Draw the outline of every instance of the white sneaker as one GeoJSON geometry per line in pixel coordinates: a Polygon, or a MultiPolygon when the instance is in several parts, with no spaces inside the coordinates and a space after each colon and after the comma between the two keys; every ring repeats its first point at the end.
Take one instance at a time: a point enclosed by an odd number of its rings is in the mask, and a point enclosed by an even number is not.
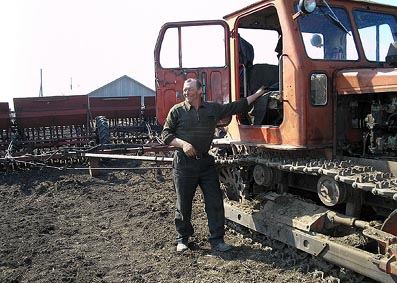
{"type": "Polygon", "coordinates": [[[177,246],[176,250],[178,251],[176,252],[183,252],[188,249],[188,246],[187,245],[182,243],[178,243],[177,246]]]}

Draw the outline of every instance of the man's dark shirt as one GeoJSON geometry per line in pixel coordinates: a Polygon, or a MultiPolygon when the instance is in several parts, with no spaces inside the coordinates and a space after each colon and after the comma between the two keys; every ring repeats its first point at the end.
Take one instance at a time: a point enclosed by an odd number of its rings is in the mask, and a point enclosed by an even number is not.
{"type": "Polygon", "coordinates": [[[180,103],[173,106],[167,116],[161,136],[165,144],[169,144],[174,138],[178,138],[190,143],[195,148],[198,153],[206,153],[210,148],[214,136],[214,132],[218,121],[235,114],[248,111],[248,103],[246,97],[237,101],[227,104],[220,104],[212,102],[201,102],[198,111],[186,101],[180,103]]]}

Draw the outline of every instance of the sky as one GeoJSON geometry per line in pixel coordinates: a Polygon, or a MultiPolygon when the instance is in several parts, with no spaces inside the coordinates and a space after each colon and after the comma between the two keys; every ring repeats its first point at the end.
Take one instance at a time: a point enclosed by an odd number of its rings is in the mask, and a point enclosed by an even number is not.
{"type": "Polygon", "coordinates": [[[40,91],[40,70],[42,70],[43,96],[82,94],[86,94],[122,76],[127,75],[154,90],[154,50],[157,37],[163,23],[174,21],[212,19],[220,19],[227,14],[255,2],[251,0],[200,0],[199,4],[188,4],[182,0],[169,0],[165,1],[155,0],[137,1],[131,0],[0,0],[0,33],[2,37],[0,51],[0,102],[9,102],[12,109],[12,97],[31,97],[38,96],[40,91]]]}
{"type": "MultiPolygon", "coordinates": [[[[40,88],[40,70],[42,70],[43,96],[86,94],[122,76],[127,75],[154,90],[154,62],[153,57],[156,40],[161,26],[167,22],[193,20],[220,19],[225,15],[256,2],[256,0],[202,0],[194,2],[179,0],[149,0],[143,1],[125,0],[0,0],[0,33],[2,37],[0,49],[0,102],[9,102],[12,109],[12,97],[30,97],[39,96],[40,88]]],[[[397,0],[379,0],[379,1],[397,6],[397,0]]]]}

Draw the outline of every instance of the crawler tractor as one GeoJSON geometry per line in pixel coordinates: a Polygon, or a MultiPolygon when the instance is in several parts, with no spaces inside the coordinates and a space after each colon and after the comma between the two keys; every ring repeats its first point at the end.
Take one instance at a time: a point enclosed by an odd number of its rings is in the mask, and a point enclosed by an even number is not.
{"type": "Polygon", "coordinates": [[[361,0],[263,0],[228,15],[223,20],[178,22],[167,23],[161,28],[155,49],[156,104],[158,120],[163,123],[170,108],[176,103],[183,101],[182,90],[184,80],[191,77],[199,78],[203,84],[203,100],[228,103],[250,95],[264,84],[269,91],[253,105],[250,111],[221,121],[211,151],[216,157],[221,185],[225,193],[225,215],[227,219],[264,234],[283,243],[380,282],[397,282],[397,28],[397,7],[361,0]]]}

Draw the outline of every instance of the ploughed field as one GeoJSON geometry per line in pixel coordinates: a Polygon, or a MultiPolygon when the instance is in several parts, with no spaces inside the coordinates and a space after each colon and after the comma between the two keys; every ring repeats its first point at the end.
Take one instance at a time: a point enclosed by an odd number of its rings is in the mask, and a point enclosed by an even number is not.
{"type": "MultiPolygon", "coordinates": [[[[0,282],[273,282],[357,282],[358,278],[348,271],[337,268],[240,227],[227,228],[226,242],[236,247],[228,253],[212,252],[207,241],[208,231],[202,198],[198,190],[194,203],[193,220],[196,235],[190,244],[190,250],[180,254],[175,251],[174,208],[175,195],[172,184],[172,172],[168,169],[160,171],[144,168],[153,164],[138,164],[134,162],[127,162],[122,165],[136,170],[117,170],[107,171],[97,177],[91,177],[86,171],[34,168],[11,172],[0,172],[0,282]]],[[[108,162],[108,166],[120,167],[118,163],[108,162]]],[[[371,282],[365,278],[362,282],[371,282]]]]}

